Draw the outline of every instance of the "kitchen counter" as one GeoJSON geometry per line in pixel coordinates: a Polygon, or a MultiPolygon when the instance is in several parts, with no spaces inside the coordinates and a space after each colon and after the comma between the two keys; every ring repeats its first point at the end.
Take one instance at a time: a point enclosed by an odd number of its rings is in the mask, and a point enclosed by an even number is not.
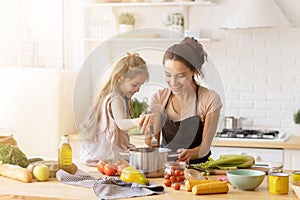
{"type": "Polygon", "coordinates": [[[264,141],[246,140],[242,142],[239,140],[236,141],[232,140],[228,140],[214,139],[213,144],[213,145],[218,146],[223,146],[242,147],[248,147],[267,148],[272,148],[291,149],[299,149],[300,151],[300,137],[292,135],[287,140],[283,142],[271,141],[264,141]]]}
{"type": "MultiPolygon", "coordinates": [[[[243,140],[242,143],[240,139],[235,141],[234,139],[228,140],[224,140],[216,138],[213,140],[212,145],[215,146],[237,147],[243,147],[264,148],[269,148],[290,149],[299,149],[300,151],[300,137],[292,135],[287,140],[283,142],[271,141],[263,141],[247,140],[243,140]]],[[[146,146],[143,139],[145,137],[142,135],[131,135],[130,140],[131,138],[131,142],[139,147],[141,147],[146,146]]]]}
{"type": "MultiPolygon", "coordinates": [[[[25,183],[17,181],[3,177],[0,177],[0,199],[14,199],[47,200],[45,199],[52,200],[58,199],[63,200],[77,200],[79,199],[84,200],[86,199],[91,200],[96,199],[91,189],[63,184],[59,182],[54,178],[50,179],[49,181],[43,182],[39,182],[25,183]]],[[[194,195],[190,192],[186,192],[183,184],[179,191],[175,191],[173,188],[165,187],[165,193],[161,195],[154,195],[143,197],[138,197],[134,199],[154,199],[152,200],[159,199],[215,199],[250,199],[263,200],[267,199],[278,200],[294,200],[298,199],[296,195],[291,188],[287,195],[274,195],[268,193],[267,180],[267,175],[264,181],[256,190],[250,191],[242,191],[233,187],[232,185],[229,185],[229,192],[226,194],[200,195],[194,195]]],[[[100,177],[100,175],[95,168],[83,166],[84,167],[79,166],[79,168],[85,170],[93,176],[100,177]]],[[[163,178],[157,178],[155,179],[150,179],[150,182],[156,183],[162,186],[164,181],[163,178]]],[[[213,176],[210,178],[216,178],[213,176]]]]}

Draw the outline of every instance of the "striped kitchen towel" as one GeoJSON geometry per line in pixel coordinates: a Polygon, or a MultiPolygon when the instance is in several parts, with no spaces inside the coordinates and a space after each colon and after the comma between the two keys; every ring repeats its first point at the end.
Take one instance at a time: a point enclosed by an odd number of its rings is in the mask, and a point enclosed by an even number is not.
{"type": "Polygon", "coordinates": [[[164,187],[156,184],[142,185],[134,183],[128,183],[124,182],[117,177],[112,177],[106,176],[102,178],[97,179],[91,176],[87,173],[79,169],[74,175],[67,172],[61,169],[57,171],[56,176],[57,180],[63,183],[76,186],[87,187],[92,189],[97,199],[112,199],[125,198],[143,196],[151,195],[156,194],[164,194],[164,187]]]}

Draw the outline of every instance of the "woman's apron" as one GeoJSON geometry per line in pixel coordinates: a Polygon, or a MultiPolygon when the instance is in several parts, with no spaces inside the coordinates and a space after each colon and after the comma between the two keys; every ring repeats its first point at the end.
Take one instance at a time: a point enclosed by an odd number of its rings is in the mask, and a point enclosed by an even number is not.
{"type": "MultiPolygon", "coordinates": [[[[181,121],[177,121],[175,122],[171,120],[166,116],[166,121],[162,129],[162,140],[161,147],[168,148],[175,152],[180,148],[190,149],[194,148],[198,146],[202,143],[203,128],[203,124],[198,113],[198,95],[196,95],[195,116],[190,117],[185,119],[181,121]]],[[[212,155],[210,151],[205,157],[196,159],[189,162],[191,164],[201,163],[207,161],[209,156],[212,155]]],[[[167,104],[165,105],[165,111],[171,99],[172,91],[168,98],[167,104]]],[[[197,88],[197,94],[198,94],[198,86],[197,88]]]]}

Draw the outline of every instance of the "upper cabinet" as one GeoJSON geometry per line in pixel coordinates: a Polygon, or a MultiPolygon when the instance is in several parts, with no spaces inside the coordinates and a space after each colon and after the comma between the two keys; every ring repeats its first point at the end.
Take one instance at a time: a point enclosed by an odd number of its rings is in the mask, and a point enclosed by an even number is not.
{"type": "Polygon", "coordinates": [[[208,42],[212,40],[210,37],[203,37],[200,31],[191,27],[189,22],[191,13],[195,7],[207,6],[211,6],[215,5],[215,2],[206,0],[192,1],[178,1],[166,2],[158,0],[151,2],[146,2],[139,0],[139,2],[109,2],[105,3],[97,1],[91,1],[91,0],[84,3],[84,35],[85,55],[89,54],[94,48],[106,39],[114,37],[115,40],[121,41],[136,40],[148,42],[155,41],[173,43],[180,40],[185,33],[185,35],[197,38],[202,42],[208,42]],[[135,29],[148,28],[166,29],[175,34],[162,35],[158,32],[140,32],[133,34],[126,34],[126,31],[130,31],[132,27],[135,29]],[[132,24],[131,14],[134,18],[134,26],[126,26],[119,25],[119,20],[132,24]],[[124,13],[126,15],[119,16],[124,13]]]}

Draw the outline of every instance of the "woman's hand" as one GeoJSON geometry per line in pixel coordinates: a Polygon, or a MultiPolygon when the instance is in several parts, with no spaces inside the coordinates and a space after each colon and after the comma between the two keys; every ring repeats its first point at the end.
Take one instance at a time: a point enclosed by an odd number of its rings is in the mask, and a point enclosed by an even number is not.
{"type": "Polygon", "coordinates": [[[187,163],[188,164],[191,159],[193,155],[192,150],[190,149],[185,149],[181,148],[177,150],[177,153],[179,153],[178,160],[178,161],[182,161],[187,163]]]}

